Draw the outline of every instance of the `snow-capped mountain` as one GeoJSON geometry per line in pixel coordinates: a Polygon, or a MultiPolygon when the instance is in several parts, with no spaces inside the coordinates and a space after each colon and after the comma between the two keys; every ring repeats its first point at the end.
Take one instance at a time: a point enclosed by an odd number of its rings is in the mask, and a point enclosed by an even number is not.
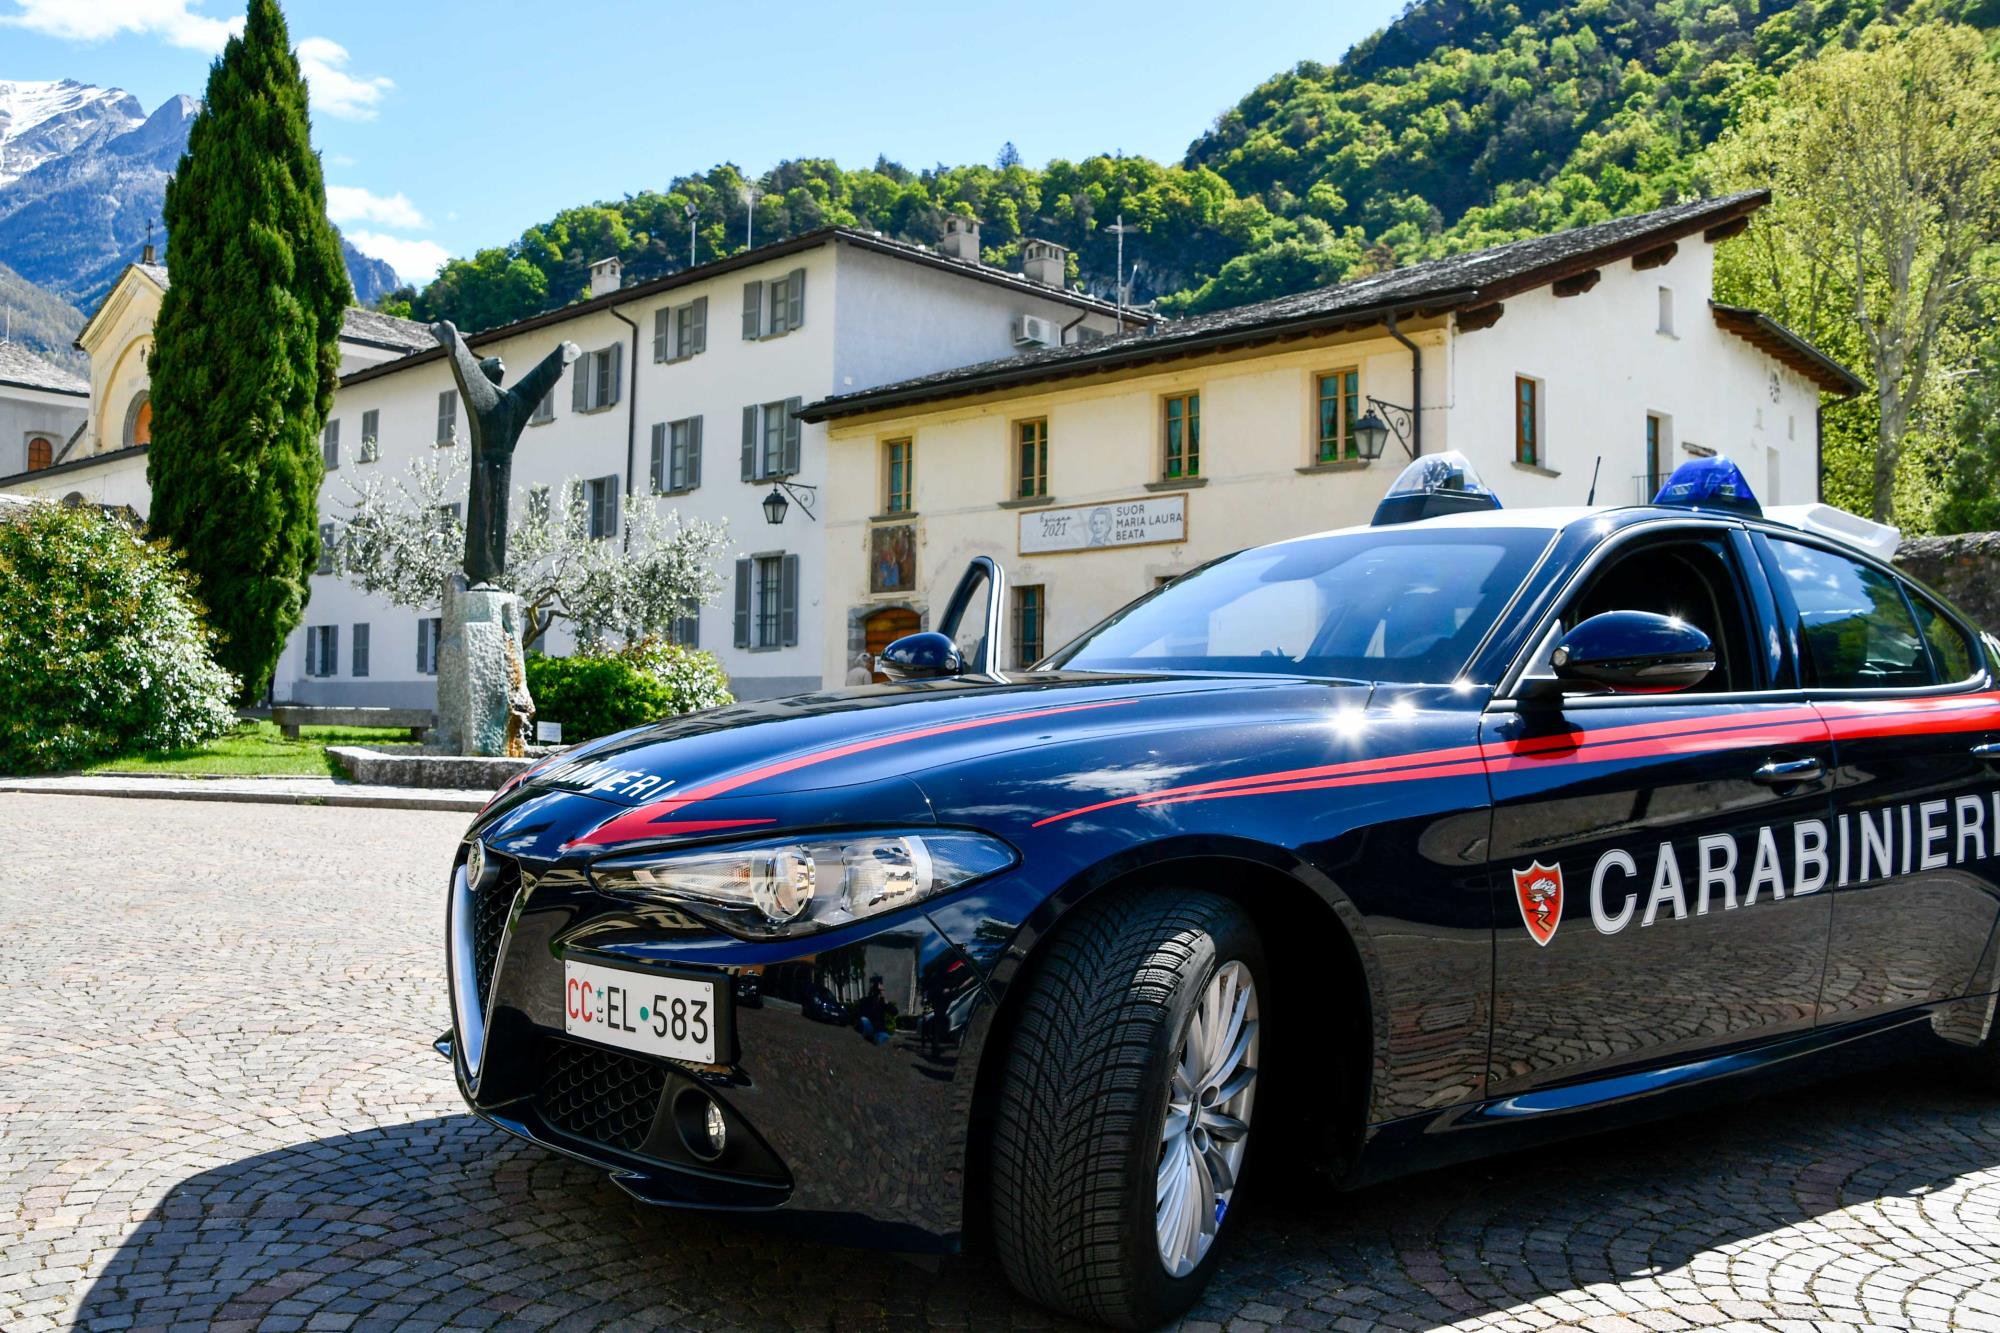
{"type": "MultiPolygon", "coordinates": [[[[185,95],[173,97],[148,116],[135,96],[120,89],[96,87],[69,80],[0,82],[0,261],[33,283],[86,310],[93,308],[128,263],[139,258],[148,237],[164,245],[168,239],[158,231],[166,183],[187,143],[189,125],[200,104],[185,95]]],[[[357,300],[366,304],[398,284],[392,268],[343,244],[357,300]]]]}

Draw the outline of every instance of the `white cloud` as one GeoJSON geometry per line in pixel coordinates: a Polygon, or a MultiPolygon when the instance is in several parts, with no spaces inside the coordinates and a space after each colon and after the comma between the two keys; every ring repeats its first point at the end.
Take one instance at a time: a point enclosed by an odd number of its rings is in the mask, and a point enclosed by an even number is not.
{"type": "Polygon", "coordinates": [[[328,215],[336,224],[373,223],[404,230],[426,229],[429,223],[422,213],[400,192],[387,196],[377,195],[362,187],[344,186],[327,186],[326,190],[328,215]]]}
{"type": "Polygon", "coordinates": [[[428,283],[451,256],[448,250],[433,241],[407,239],[366,231],[344,231],[347,239],[362,253],[389,262],[402,280],[420,287],[428,283]]]}
{"type": "Polygon", "coordinates": [[[212,54],[220,51],[231,34],[241,30],[245,20],[241,15],[226,19],[190,11],[190,0],[12,0],[19,12],[0,16],[0,24],[28,29],[51,37],[81,41],[102,41],[128,32],[157,36],[173,45],[212,54]]]}
{"type": "Polygon", "coordinates": [[[394,85],[388,77],[353,75],[345,70],[350,57],[346,49],[327,37],[309,37],[297,44],[297,52],[302,72],[308,84],[312,109],[341,118],[361,120],[373,119],[379,102],[394,85]]]}

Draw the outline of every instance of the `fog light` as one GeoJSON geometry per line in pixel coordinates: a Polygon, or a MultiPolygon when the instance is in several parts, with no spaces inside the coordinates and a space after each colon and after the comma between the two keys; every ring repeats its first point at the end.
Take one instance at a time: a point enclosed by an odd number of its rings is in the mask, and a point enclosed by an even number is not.
{"type": "Polygon", "coordinates": [[[699,1090],[688,1088],[676,1098],[674,1110],[676,1124],[683,1142],[691,1154],[705,1161],[715,1161],[723,1155],[727,1147],[728,1133],[726,1119],[718,1103],[699,1090]]]}

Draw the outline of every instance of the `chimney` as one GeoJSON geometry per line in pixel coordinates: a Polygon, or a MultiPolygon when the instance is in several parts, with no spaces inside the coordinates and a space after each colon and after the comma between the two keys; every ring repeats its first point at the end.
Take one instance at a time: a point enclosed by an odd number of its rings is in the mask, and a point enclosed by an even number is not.
{"type": "Polygon", "coordinates": [[[622,283],[622,263],[615,255],[592,262],[589,267],[590,279],[590,296],[594,298],[618,291],[622,283]]]}
{"type": "Polygon", "coordinates": [[[946,217],[944,235],[938,247],[939,253],[947,257],[973,263],[980,263],[979,222],[954,214],[946,217]]]}
{"type": "Polygon", "coordinates": [[[1025,241],[1023,251],[1023,273],[1031,282],[1059,289],[1065,287],[1067,248],[1053,242],[1030,238],[1025,241]]]}

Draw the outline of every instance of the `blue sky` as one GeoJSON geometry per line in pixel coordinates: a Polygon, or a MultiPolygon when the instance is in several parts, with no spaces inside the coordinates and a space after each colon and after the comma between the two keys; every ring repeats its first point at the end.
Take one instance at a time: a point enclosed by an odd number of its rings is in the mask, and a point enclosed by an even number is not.
{"type": "MultiPolygon", "coordinates": [[[[1010,139],[1029,163],[1115,150],[1177,161],[1191,139],[1260,80],[1305,58],[1331,62],[1402,9],[1401,0],[1236,0],[1232,3],[809,4],[695,5],[605,0],[288,0],[287,17],[313,87],[316,142],[326,160],[331,212],[360,248],[388,259],[408,278],[424,279],[442,258],[505,242],[562,207],[640,190],[727,159],[756,172],[786,157],[826,156],[856,167],[885,154],[910,166],[992,159],[1010,139]]],[[[0,79],[73,79],[131,90],[150,111],[173,93],[202,94],[208,62],[242,9],[228,0],[0,0],[0,79]]]]}

